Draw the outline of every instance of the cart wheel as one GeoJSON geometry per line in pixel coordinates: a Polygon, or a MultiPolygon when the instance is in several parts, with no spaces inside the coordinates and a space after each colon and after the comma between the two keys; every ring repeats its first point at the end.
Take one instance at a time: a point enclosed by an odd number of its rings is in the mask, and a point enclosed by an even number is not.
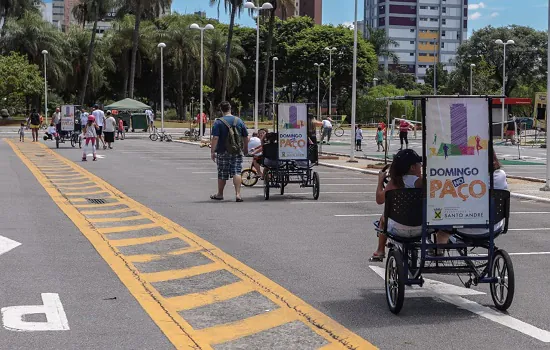
{"type": "Polygon", "coordinates": [[[384,190],[385,188],[389,182],[390,181],[389,170],[391,164],[386,164],[381,171],[386,173],[386,175],[383,181],[383,186],[384,190]]]}
{"type": "Polygon", "coordinates": [[[284,195],[285,188],[285,184],[283,182],[280,187],[280,195],[284,195]]]}
{"type": "Polygon", "coordinates": [[[266,171],[265,173],[264,171],[264,198],[265,200],[269,200],[270,193],[269,180],[270,173],[266,171]]]}
{"type": "Polygon", "coordinates": [[[158,137],[159,136],[155,133],[152,134],[148,137],[153,141],[157,141],[158,137]]]}
{"type": "Polygon", "coordinates": [[[319,176],[317,172],[313,172],[313,199],[316,200],[319,198],[320,192],[320,185],[319,176]]]}
{"type": "Polygon", "coordinates": [[[257,175],[255,170],[252,168],[246,168],[241,172],[242,184],[246,187],[251,187],[255,185],[258,181],[257,175]]]}
{"type": "Polygon", "coordinates": [[[395,249],[391,249],[386,262],[385,279],[386,299],[391,312],[395,314],[398,314],[403,306],[405,293],[405,277],[402,253],[395,249]]]}
{"type": "Polygon", "coordinates": [[[75,148],[74,147],[76,146],[76,142],[74,137],[71,137],[71,147],[75,148]]]}
{"type": "Polygon", "coordinates": [[[417,279],[420,277],[420,273],[422,269],[424,266],[424,264],[421,258],[421,254],[419,249],[414,249],[414,248],[408,250],[408,267],[409,275],[411,279],[417,279]]]}
{"type": "Polygon", "coordinates": [[[515,287],[515,279],[512,261],[508,253],[503,250],[497,250],[493,258],[491,276],[496,277],[499,281],[490,284],[490,290],[493,301],[496,308],[501,311],[506,311],[511,305],[513,300],[515,287]]]}
{"type": "Polygon", "coordinates": [[[165,141],[168,142],[172,142],[172,136],[170,134],[166,134],[165,137],[165,141]]]}
{"type": "Polygon", "coordinates": [[[344,135],[344,129],[341,127],[339,127],[334,130],[334,132],[335,136],[340,137],[344,135]]]}

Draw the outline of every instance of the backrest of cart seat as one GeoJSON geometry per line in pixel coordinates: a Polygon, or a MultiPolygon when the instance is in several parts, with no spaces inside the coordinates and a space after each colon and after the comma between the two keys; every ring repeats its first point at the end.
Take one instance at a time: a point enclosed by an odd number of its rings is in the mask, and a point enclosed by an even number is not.
{"type": "Polygon", "coordinates": [[[265,158],[272,160],[278,160],[278,137],[277,133],[271,132],[272,133],[267,133],[264,139],[263,151],[262,153],[265,158]]]}
{"type": "Polygon", "coordinates": [[[491,192],[491,200],[493,205],[494,215],[494,222],[495,224],[499,222],[504,219],[505,223],[503,230],[503,234],[507,231],[508,227],[508,222],[510,211],[510,193],[508,190],[504,190],[492,189],[491,192]]]}
{"type": "Polygon", "coordinates": [[[385,206],[384,213],[386,226],[387,224],[387,219],[391,219],[396,222],[403,225],[414,227],[423,225],[423,189],[419,188],[408,188],[406,189],[402,189],[390,190],[385,193],[385,206]]]}

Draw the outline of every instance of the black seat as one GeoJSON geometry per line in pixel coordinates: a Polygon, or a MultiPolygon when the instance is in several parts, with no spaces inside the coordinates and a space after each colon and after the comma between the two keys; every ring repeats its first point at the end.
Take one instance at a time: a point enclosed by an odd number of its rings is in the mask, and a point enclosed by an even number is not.
{"type": "Polygon", "coordinates": [[[421,236],[415,237],[403,237],[393,234],[392,232],[388,232],[388,220],[390,219],[402,225],[414,227],[422,226],[423,222],[423,189],[417,188],[412,188],[408,189],[399,189],[387,191],[385,194],[384,223],[384,232],[390,237],[398,241],[416,241],[420,240],[421,236]]]}

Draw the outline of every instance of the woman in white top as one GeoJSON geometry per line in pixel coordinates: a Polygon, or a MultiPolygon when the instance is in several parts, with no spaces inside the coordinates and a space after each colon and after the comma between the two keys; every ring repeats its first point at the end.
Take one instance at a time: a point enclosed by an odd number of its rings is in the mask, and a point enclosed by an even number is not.
{"type": "MultiPolygon", "coordinates": [[[[376,202],[380,205],[385,203],[385,195],[386,191],[405,188],[422,188],[422,182],[421,174],[422,168],[422,159],[413,149],[405,149],[396,154],[392,162],[390,169],[390,176],[391,180],[384,189],[383,184],[386,174],[383,170],[379,172],[378,184],[376,192],[376,202]]],[[[421,234],[421,227],[413,227],[402,225],[390,219],[387,226],[388,231],[405,236],[413,236],[421,234]]],[[[380,233],[378,237],[378,246],[377,250],[370,259],[370,261],[382,261],[385,257],[385,249],[387,238],[384,234],[380,233]]],[[[383,223],[384,215],[382,215],[379,224],[379,228],[383,227],[383,223]]]]}

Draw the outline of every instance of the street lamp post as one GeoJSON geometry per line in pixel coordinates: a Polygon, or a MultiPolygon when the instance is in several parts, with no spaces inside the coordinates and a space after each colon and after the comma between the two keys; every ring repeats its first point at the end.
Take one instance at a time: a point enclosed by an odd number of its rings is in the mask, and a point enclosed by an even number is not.
{"type": "Polygon", "coordinates": [[[470,63],[470,95],[473,95],[473,69],[476,65],[472,63],[471,65],[470,63]]]}
{"type": "Polygon", "coordinates": [[[508,40],[508,41],[504,43],[501,39],[498,39],[494,42],[499,45],[503,45],[503,75],[502,96],[502,114],[501,135],[501,136],[504,141],[504,133],[505,113],[505,94],[506,72],[506,46],[509,45],[514,44],[516,43],[512,40],[508,40]]]}
{"type": "Polygon", "coordinates": [[[204,63],[204,30],[210,30],[214,29],[213,24],[208,24],[201,28],[198,24],[194,23],[190,25],[190,29],[200,30],[201,49],[200,58],[200,102],[199,111],[200,109],[199,116],[199,133],[201,140],[204,135],[203,130],[203,97],[204,63]]]}
{"type": "MultiPolygon", "coordinates": [[[[540,190],[550,191],[550,134],[548,131],[548,119],[546,119],[546,150],[547,154],[546,167],[547,165],[546,174],[546,185],[540,190]]],[[[548,110],[549,106],[548,103],[550,95],[550,40],[548,42],[548,48],[547,55],[548,53],[547,66],[547,107],[546,105],[547,114],[548,116],[548,110]]],[[[548,39],[550,39],[550,7],[548,9],[548,39]]],[[[550,5],[550,0],[549,1],[549,7],[550,5]]]]}
{"type": "Polygon", "coordinates": [[[48,124],[48,120],[47,101],[47,58],[48,52],[47,50],[43,50],[42,53],[44,57],[44,90],[45,100],[44,104],[45,112],[45,122],[47,126],[48,124]]]}
{"type": "Polygon", "coordinates": [[[335,47],[330,48],[328,47],[323,48],[329,52],[329,89],[328,108],[328,115],[330,116],[332,112],[331,105],[332,100],[331,95],[331,91],[332,71],[332,51],[334,51],[338,49],[335,47]]]}
{"type": "Polygon", "coordinates": [[[274,57],[272,58],[273,64],[273,76],[272,81],[273,79],[272,86],[272,113],[274,129],[275,131],[275,86],[276,86],[275,82],[276,74],[276,62],[278,61],[278,57],[274,57]]]}
{"type": "Polygon", "coordinates": [[[161,131],[164,132],[164,94],[163,73],[163,50],[166,46],[166,44],[161,42],[156,46],[161,49],[160,50],[160,77],[161,83],[160,81],[161,87],[161,131]]]}
{"type": "Polygon", "coordinates": [[[254,12],[257,12],[256,21],[256,61],[255,84],[255,94],[254,117],[254,127],[257,132],[258,128],[258,112],[259,98],[258,94],[259,76],[259,43],[260,39],[259,30],[260,29],[259,24],[260,11],[273,9],[273,5],[267,2],[260,6],[256,6],[253,2],[249,1],[244,4],[244,7],[254,12]]]}
{"type": "Polygon", "coordinates": [[[319,120],[321,116],[320,109],[320,70],[321,66],[324,66],[324,63],[314,63],[314,67],[315,65],[317,68],[317,117],[319,120]]]}
{"type": "Polygon", "coordinates": [[[357,53],[358,31],[358,24],[357,20],[358,14],[358,0],[354,0],[354,38],[353,55],[352,78],[352,85],[351,118],[351,138],[350,157],[349,162],[356,162],[355,157],[355,132],[356,110],[357,88],[357,53]]]}
{"type": "Polygon", "coordinates": [[[375,77],[374,79],[373,77],[373,86],[376,87],[377,85],[377,83],[379,79],[375,77]]]}

